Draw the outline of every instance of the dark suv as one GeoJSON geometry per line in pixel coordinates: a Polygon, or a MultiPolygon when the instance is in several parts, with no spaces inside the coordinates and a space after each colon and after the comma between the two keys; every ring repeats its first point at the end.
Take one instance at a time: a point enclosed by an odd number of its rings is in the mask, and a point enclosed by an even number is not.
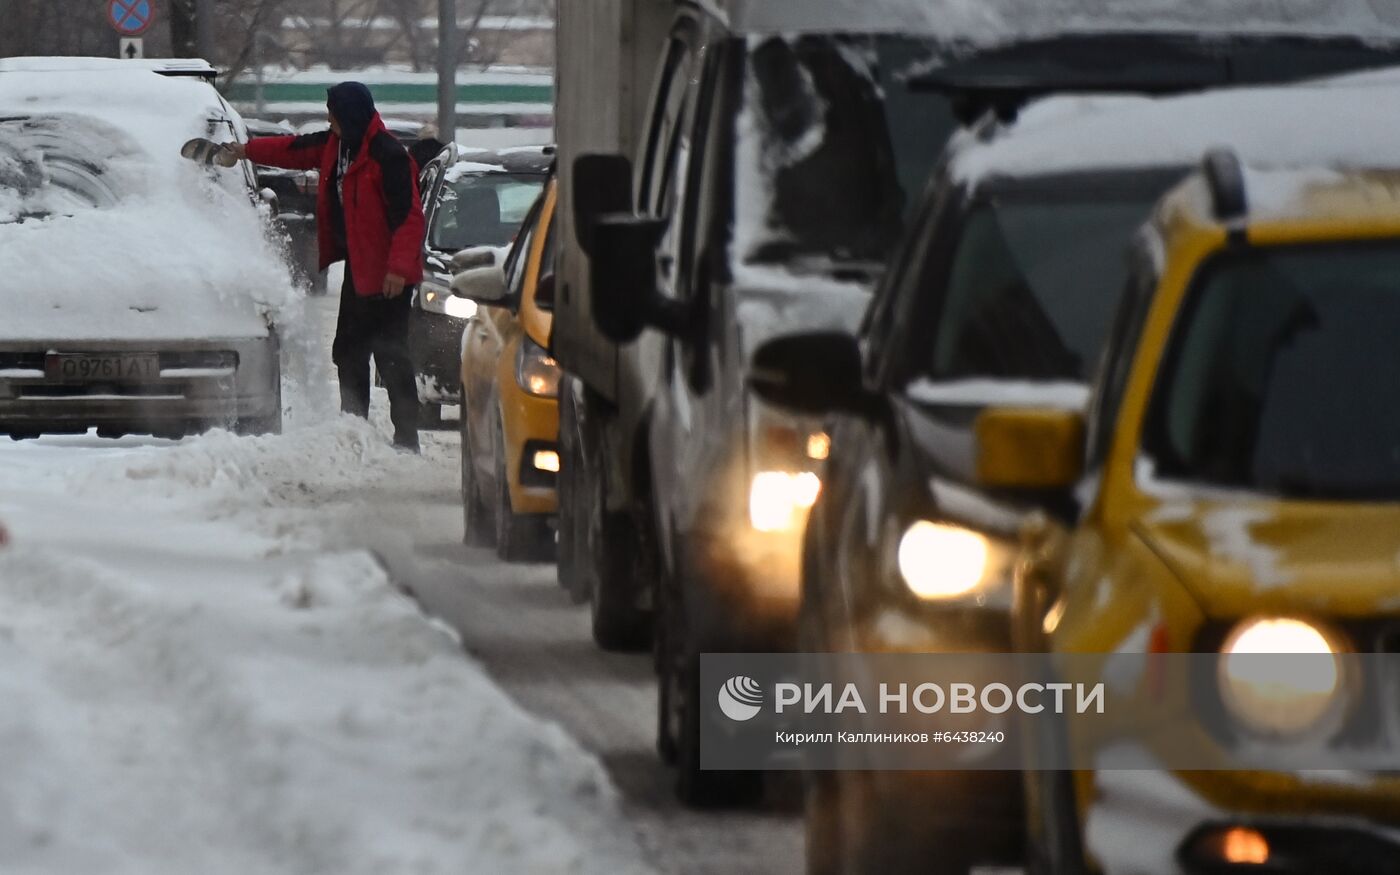
{"type": "Polygon", "coordinates": [[[475,303],[453,295],[451,257],[461,250],[487,245],[508,250],[544,185],[554,157],[551,147],[528,147],[495,152],[465,149],[454,144],[445,148],[421,170],[420,181],[428,228],[424,246],[424,280],[414,299],[410,325],[410,352],[416,372],[424,428],[440,424],[442,404],[457,404],[460,395],[461,341],[466,322],[475,312],[475,303]]]}

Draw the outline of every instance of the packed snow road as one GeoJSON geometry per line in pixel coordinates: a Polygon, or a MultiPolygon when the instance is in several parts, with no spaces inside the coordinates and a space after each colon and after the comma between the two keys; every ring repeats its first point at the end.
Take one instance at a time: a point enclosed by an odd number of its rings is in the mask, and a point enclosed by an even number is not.
{"type": "Polygon", "coordinates": [[[72,437],[0,445],[0,516],[13,540],[0,550],[0,738],[0,858],[7,873],[160,873],[779,872],[800,869],[802,839],[789,802],[755,813],[699,816],[676,808],[651,747],[654,690],[646,657],[603,656],[588,642],[586,618],[555,586],[549,567],[510,567],[459,546],[455,434],[426,435],[424,457],[400,456],[387,447],[387,422],[368,425],[333,415],[334,387],[324,363],[336,300],[312,301],[304,336],[289,338],[287,434],[243,439],[221,432],[180,442],[72,437]],[[448,624],[428,620],[394,585],[409,588],[448,624]]]}

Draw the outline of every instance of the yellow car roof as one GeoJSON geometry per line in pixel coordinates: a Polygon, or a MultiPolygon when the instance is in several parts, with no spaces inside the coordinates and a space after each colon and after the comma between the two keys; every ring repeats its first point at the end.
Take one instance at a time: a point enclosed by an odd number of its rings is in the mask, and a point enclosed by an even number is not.
{"type": "Polygon", "coordinates": [[[1221,219],[1216,215],[1214,199],[1202,173],[1194,175],[1165,198],[1153,221],[1154,228],[1166,239],[1182,232],[1218,234],[1221,229],[1246,230],[1250,242],[1261,245],[1304,242],[1330,242],[1400,236],[1400,169],[1333,170],[1320,168],[1283,170],[1248,168],[1244,172],[1247,212],[1241,220],[1221,219]]]}

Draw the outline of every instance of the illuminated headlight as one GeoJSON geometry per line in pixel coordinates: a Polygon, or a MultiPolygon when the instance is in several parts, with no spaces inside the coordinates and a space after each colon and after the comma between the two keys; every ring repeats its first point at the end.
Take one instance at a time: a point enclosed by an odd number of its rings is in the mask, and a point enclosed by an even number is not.
{"type": "Polygon", "coordinates": [[[821,489],[821,482],[816,474],[809,472],[793,473],[773,471],[764,471],[755,475],[751,485],[749,501],[750,521],[756,531],[768,533],[790,531],[800,525],[807,511],[815,504],[821,489]]]}
{"type": "Polygon", "coordinates": [[[436,289],[425,289],[422,294],[421,302],[424,310],[464,320],[473,317],[477,311],[476,303],[466,298],[460,297],[447,292],[436,289]]]}
{"type": "Polygon", "coordinates": [[[1339,717],[1346,700],[1346,665],[1336,637],[1307,621],[1288,618],[1266,617],[1247,620],[1236,627],[1226,640],[1218,666],[1218,680],[1223,701],[1233,717],[1254,733],[1268,737],[1295,737],[1321,731],[1339,717]],[[1284,654],[1308,658],[1276,659],[1284,654]]]}
{"type": "Polygon", "coordinates": [[[974,596],[981,605],[992,595],[999,601],[1007,595],[1003,586],[1009,579],[1016,552],[1014,547],[989,538],[980,533],[957,525],[920,520],[905,528],[889,550],[897,576],[913,594],[923,601],[942,601],[974,596]]]}
{"type": "Polygon", "coordinates": [[[543,397],[557,397],[561,375],[561,371],[556,361],[541,347],[526,336],[519,346],[517,357],[517,381],[521,388],[531,395],[543,397]]]}

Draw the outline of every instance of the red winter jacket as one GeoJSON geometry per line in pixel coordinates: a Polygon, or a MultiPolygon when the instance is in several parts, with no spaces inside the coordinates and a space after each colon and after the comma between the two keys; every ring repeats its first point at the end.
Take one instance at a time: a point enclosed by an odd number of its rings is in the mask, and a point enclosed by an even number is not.
{"type": "Polygon", "coordinates": [[[422,249],[425,233],[425,219],[412,163],[404,147],[388,131],[376,113],[343,180],[343,206],[347,244],[344,248],[337,242],[333,223],[335,171],[341,140],[329,130],[307,135],[252,139],[247,145],[247,157],[256,164],[298,170],[320,169],[317,215],[321,271],[333,262],[348,258],[354,288],[361,298],[381,295],[386,275],[393,272],[411,285],[422,282],[422,249]]]}

